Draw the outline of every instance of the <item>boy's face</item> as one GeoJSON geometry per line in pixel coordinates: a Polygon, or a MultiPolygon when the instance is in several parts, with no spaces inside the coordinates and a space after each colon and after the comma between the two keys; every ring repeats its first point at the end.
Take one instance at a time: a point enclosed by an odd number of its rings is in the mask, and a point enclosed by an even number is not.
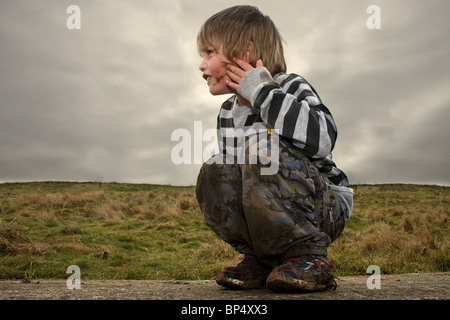
{"type": "Polygon", "coordinates": [[[223,56],[222,50],[218,50],[212,47],[206,47],[200,50],[200,54],[203,59],[199,67],[200,71],[203,73],[203,77],[207,82],[209,90],[212,95],[219,95],[224,94],[235,93],[232,89],[227,86],[226,80],[230,80],[227,74],[227,65],[230,63],[224,55],[223,56]]]}

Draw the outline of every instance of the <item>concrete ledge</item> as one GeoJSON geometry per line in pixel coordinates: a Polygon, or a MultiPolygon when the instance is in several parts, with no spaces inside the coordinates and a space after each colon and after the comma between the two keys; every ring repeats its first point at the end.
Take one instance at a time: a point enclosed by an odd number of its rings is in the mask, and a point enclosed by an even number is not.
{"type": "Polygon", "coordinates": [[[193,281],[124,280],[81,280],[81,289],[68,289],[65,280],[34,280],[29,283],[21,281],[0,281],[0,300],[423,300],[435,300],[450,299],[450,273],[430,273],[425,274],[405,274],[381,275],[381,289],[368,289],[367,284],[368,276],[351,276],[341,277],[337,279],[338,286],[336,290],[312,293],[275,293],[267,289],[243,291],[231,291],[218,286],[213,280],[193,281]]]}

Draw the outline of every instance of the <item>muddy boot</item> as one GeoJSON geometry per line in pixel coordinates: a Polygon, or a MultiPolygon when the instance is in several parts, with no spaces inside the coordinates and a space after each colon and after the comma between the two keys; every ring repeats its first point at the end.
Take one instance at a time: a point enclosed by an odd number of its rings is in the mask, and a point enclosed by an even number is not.
{"type": "Polygon", "coordinates": [[[275,291],[296,292],[306,292],[321,291],[330,288],[336,288],[336,283],[329,267],[327,263],[319,258],[303,257],[289,258],[287,262],[277,267],[272,271],[267,280],[267,288],[275,291]]]}
{"type": "Polygon", "coordinates": [[[261,264],[254,257],[248,256],[240,263],[235,267],[228,267],[223,269],[216,280],[217,284],[230,289],[256,289],[265,287],[266,282],[267,278],[271,271],[271,269],[261,264]]]}

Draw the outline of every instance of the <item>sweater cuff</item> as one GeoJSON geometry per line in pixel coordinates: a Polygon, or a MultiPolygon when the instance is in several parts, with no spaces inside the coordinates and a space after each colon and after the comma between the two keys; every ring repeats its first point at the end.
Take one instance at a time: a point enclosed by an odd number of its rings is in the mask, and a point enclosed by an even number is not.
{"type": "Polygon", "coordinates": [[[269,71],[264,67],[258,67],[248,72],[242,79],[237,89],[238,94],[239,94],[247,100],[253,102],[259,92],[263,86],[270,84],[274,84],[278,85],[274,81],[269,71]]]}

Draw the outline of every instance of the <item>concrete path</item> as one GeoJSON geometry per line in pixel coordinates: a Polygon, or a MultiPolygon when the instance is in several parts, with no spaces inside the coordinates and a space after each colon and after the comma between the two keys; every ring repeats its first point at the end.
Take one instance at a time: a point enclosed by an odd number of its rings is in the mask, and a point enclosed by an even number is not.
{"type": "Polygon", "coordinates": [[[29,283],[21,281],[0,281],[0,300],[220,300],[224,301],[235,300],[423,300],[450,300],[450,273],[434,273],[427,274],[380,275],[380,289],[369,289],[367,283],[376,283],[370,281],[369,276],[351,276],[341,277],[337,279],[338,286],[336,290],[313,293],[275,293],[267,289],[243,291],[235,291],[224,289],[211,280],[203,281],[172,281],[140,280],[81,280],[80,289],[68,289],[66,280],[34,280],[29,283]]]}

